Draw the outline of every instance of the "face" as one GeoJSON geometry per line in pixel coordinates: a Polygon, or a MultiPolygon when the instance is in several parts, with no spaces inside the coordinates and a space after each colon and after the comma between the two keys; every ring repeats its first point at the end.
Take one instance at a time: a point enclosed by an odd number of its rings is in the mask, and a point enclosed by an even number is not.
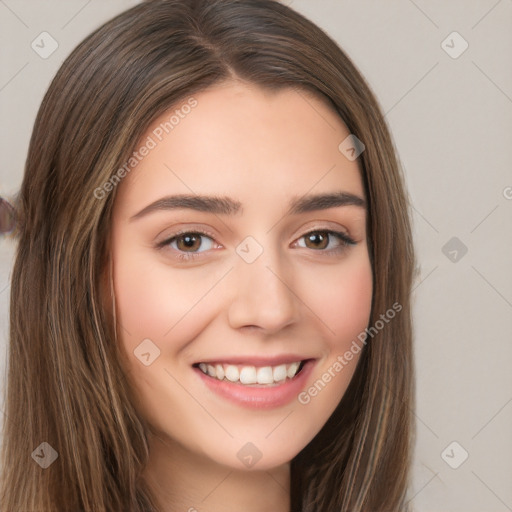
{"type": "Polygon", "coordinates": [[[340,401],[352,377],[360,355],[353,343],[368,324],[372,297],[372,273],[367,246],[365,197],[357,160],[350,160],[337,148],[350,133],[339,117],[321,100],[289,88],[273,94],[256,87],[230,81],[188,98],[155,121],[139,144],[140,161],[119,183],[114,207],[111,246],[118,331],[128,375],[137,395],[137,408],[158,435],[189,455],[238,469],[266,469],[288,463],[318,433],[340,401]]]}

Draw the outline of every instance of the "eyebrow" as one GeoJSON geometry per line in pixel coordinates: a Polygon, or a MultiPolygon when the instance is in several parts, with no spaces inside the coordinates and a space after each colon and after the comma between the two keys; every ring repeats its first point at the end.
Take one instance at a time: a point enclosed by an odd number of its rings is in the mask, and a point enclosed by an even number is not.
{"type": "MultiPolygon", "coordinates": [[[[182,195],[175,195],[161,198],[150,204],[134,215],[128,220],[133,221],[156,211],[182,209],[188,209],[215,214],[233,215],[242,213],[243,209],[242,204],[238,201],[226,196],[182,195]]],[[[328,193],[294,197],[290,202],[289,209],[289,214],[294,215],[337,207],[346,206],[356,206],[366,209],[366,201],[362,198],[354,194],[344,191],[340,192],[328,193]]]]}

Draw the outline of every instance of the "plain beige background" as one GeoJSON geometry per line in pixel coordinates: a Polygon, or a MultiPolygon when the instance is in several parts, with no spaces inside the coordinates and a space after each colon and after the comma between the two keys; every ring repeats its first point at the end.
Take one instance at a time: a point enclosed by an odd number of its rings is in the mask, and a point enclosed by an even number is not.
{"type": "MultiPolygon", "coordinates": [[[[421,272],[414,289],[417,377],[417,439],[411,500],[417,512],[512,512],[512,278],[511,252],[512,186],[512,0],[391,0],[379,2],[368,0],[285,0],[287,4],[309,17],[335,38],[367,78],[385,112],[405,173],[414,212],[414,235],[421,272]]],[[[131,0],[0,0],[0,195],[13,195],[21,183],[28,142],[37,110],[50,81],[69,52],[96,27],[119,12],[139,2],[131,0]],[[30,46],[48,31],[59,47],[45,59],[30,46]]],[[[8,333],[9,278],[15,249],[12,241],[0,241],[0,370],[4,387],[8,333]]]]}

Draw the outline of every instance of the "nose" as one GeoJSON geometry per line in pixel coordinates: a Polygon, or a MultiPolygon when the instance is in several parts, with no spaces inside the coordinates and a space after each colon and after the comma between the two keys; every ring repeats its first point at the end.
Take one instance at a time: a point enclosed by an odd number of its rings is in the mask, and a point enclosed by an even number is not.
{"type": "Polygon", "coordinates": [[[266,249],[254,262],[248,263],[241,258],[237,262],[232,277],[235,283],[231,302],[228,311],[228,317],[230,325],[233,329],[246,328],[258,328],[270,335],[298,321],[300,301],[293,287],[294,281],[291,271],[283,263],[277,255],[266,249]]]}

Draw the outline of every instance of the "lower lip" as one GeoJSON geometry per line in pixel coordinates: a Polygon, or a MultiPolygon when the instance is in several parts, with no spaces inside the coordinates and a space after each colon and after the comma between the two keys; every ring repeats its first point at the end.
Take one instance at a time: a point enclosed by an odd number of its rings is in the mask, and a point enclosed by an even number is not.
{"type": "Polygon", "coordinates": [[[304,365],[301,371],[292,379],[288,379],[281,384],[270,386],[245,385],[217,379],[204,374],[199,368],[193,368],[209,389],[221,396],[239,405],[256,409],[263,409],[276,408],[287,404],[299,395],[303,389],[310,374],[315,364],[316,360],[308,360],[304,365]]]}

